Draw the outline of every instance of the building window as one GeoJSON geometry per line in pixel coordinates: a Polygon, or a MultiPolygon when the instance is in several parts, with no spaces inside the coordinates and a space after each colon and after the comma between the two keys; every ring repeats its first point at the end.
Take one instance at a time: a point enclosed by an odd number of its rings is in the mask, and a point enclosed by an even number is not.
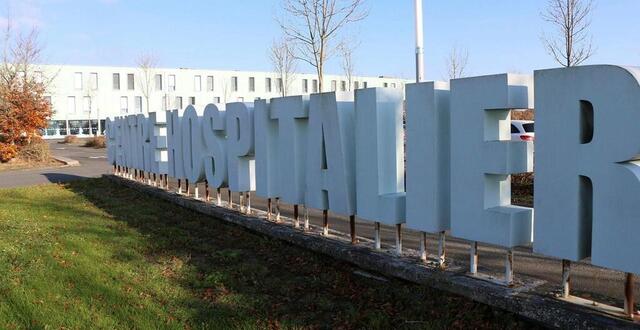
{"type": "Polygon", "coordinates": [[[265,92],[271,93],[272,91],[272,82],[271,78],[266,78],[265,81],[265,92]]]}
{"type": "Polygon", "coordinates": [[[354,89],[359,89],[359,81],[354,81],[354,89]]]}
{"type": "Polygon", "coordinates": [[[255,92],[255,78],[253,77],[249,77],[249,91],[251,92],[255,92]]]}
{"type": "Polygon", "coordinates": [[[368,88],[368,84],[365,80],[365,82],[363,82],[363,88],[368,88]]]}
{"type": "Polygon", "coordinates": [[[336,80],[332,80],[331,83],[331,91],[337,91],[337,82],[336,80]]]}
{"type": "Polygon", "coordinates": [[[175,107],[178,109],[182,109],[182,97],[178,96],[177,98],[176,96],[175,103],[175,107]]]}
{"type": "Polygon", "coordinates": [[[386,82],[384,82],[383,85],[384,88],[387,88],[388,87],[388,83],[386,82]]]}
{"type": "Polygon", "coordinates": [[[87,113],[90,113],[92,109],[91,106],[92,105],[91,102],[92,101],[90,96],[84,96],[83,99],[83,111],[87,113]]]}
{"type": "Polygon", "coordinates": [[[135,96],[135,109],[136,113],[142,113],[142,97],[140,96],[135,96]]]}
{"type": "Polygon", "coordinates": [[[214,77],[212,76],[207,76],[207,91],[214,91],[214,77]]]}
{"type": "Polygon", "coordinates": [[[344,92],[345,90],[346,92],[346,81],[341,81],[340,90],[344,92]]]}
{"type": "Polygon", "coordinates": [[[74,88],[77,90],[82,90],[83,86],[82,78],[82,74],[81,72],[77,72],[75,73],[74,74],[74,88]]]}
{"type": "Polygon", "coordinates": [[[127,86],[128,90],[134,90],[135,88],[134,78],[134,74],[127,74],[127,86]]]}
{"type": "Polygon", "coordinates": [[[235,76],[231,78],[232,90],[233,92],[237,92],[238,90],[238,78],[235,76]]]}
{"type": "Polygon", "coordinates": [[[162,84],[162,75],[160,74],[156,74],[154,78],[155,88],[156,91],[161,91],[163,87],[162,84]]]}
{"type": "Polygon", "coordinates": [[[191,105],[195,105],[196,101],[196,98],[192,96],[193,97],[189,97],[189,104],[191,105]]]}
{"type": "Polygon", "coordinates": [[[97,90],[98,88],[98,74],[96,73],[90,73],[90,79],[91,89],[93,90],[97,90]]]}
{"type": "Polygon", "coordinates": [[[201,77],[200,75],[196,75],[195,77],[194,75],[194,91],[199,92],[201,91],[201,77]]]}
{"type": "Polygon", "coordinates": [[[312,89],[313,93],[318,93],[318,81],[317,79],[313,79],[312,84],[312,89]]]}
{"type": "Polygon", "coordinates": [[[396,83],[391,83],[391,87],[394,88],[396,88],[396,83]]]}
{"type": "Polygon", "coordinates": [[[169,91],[175,91],[176,89],[176,76],[174,75],[169,75],[168,80],[168,85],[169,91]]]}
{"type": "Polygon", "coordinates": [[[303,93],[308,93],[308,79],[303,79],[302,83],[302,87],[303,93]]]}
{"type": "Polygon", "coordinates": [[[220,104],[220,97],[214,97],[214,103],[216,104],[220,104]]]}
{"type": "Polygon", "coordinates": [[[120,90],[120,74],[118,73],[114,73],[113,76],[113,89],[116,90],[120,90]]]}
{"type": "Polygon", "coordinates": [[[67,101],[67,113],[71,113],[72,114],[76,112],[76,103],[75,96],[68,96],[67,101]]]}
{"type": "Polygon", "coordinates": [[[128,112],[128,97],[126,96],[122,96],[120,99],[120,105],[121,113],[123,114],[127,114],[128,112]]]}
{"type": "Polygon", "coordinates": [[[277,78],[276,81],[276,92],[278,93],[282,93],[283,89],[283,83],[282,78],[277,78]]]}

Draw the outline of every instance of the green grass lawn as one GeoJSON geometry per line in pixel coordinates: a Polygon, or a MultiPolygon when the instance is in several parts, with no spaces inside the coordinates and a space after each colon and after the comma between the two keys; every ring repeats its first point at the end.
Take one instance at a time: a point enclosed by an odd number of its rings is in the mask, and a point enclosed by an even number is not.
{"type": "Polygon", "coordinates": [[[533,326],[510,314],[447,293],[397,280],[380,281],[355,274],[353,266],[248,232],[242,229],[143,195],[101,179],[92,179],[64,185],[49,185],[0,191],[0,328],[75,329],[174,328],[178,329],[209,328],[217,329],[238,328],[516,328],[533,326]]]}

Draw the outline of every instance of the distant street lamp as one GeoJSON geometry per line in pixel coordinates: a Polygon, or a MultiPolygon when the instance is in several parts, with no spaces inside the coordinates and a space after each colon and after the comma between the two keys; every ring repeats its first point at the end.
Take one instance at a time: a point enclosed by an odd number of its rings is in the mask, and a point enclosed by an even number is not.
{"type": "Polygon", "coordinates": [[[423,19],[422,0],[415,0],[415,15],[416,49],[416,82],[420,82],[424,80],[424,62],[423,31],[423,19]]]}

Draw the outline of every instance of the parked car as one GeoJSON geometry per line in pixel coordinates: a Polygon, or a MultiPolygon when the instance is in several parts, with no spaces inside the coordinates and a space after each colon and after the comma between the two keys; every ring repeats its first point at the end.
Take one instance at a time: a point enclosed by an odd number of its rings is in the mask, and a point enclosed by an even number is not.
{"type": "Polygon", "coordinates": [[[534,125],[534,121],[524,120],[511,120],[511,141],[535,141],[534,125]]]}

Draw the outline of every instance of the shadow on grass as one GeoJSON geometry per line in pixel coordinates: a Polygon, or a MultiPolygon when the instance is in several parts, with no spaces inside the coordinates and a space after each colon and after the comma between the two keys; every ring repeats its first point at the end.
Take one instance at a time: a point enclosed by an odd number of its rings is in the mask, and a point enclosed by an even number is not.
{"type": "Polygon", "coordinates": [[[67,183],[66,188],[82,196],[120,224],[113,230],[98,231],[81,227],[67,229],[78,231],[87,236],[99,235],[116,246],[127,231],[132,230],[141,235],[140,247],[145,260],[126,251],[114,252],[113,259],[129,262],[148,263],[161,266],[161,275],[172,283],[188,290],[191,294],[177,304],[189,311],[182,321],[188,325],[221,328],[236,327],[276,328],[280,327],[345,328],[517,328],[533,326],[510,314],[443,292],[393,279],[381,281],[356,275],[351,265],[249,232],[243,229],[138,193],[104,179],[91,179],[67,183]]]}

